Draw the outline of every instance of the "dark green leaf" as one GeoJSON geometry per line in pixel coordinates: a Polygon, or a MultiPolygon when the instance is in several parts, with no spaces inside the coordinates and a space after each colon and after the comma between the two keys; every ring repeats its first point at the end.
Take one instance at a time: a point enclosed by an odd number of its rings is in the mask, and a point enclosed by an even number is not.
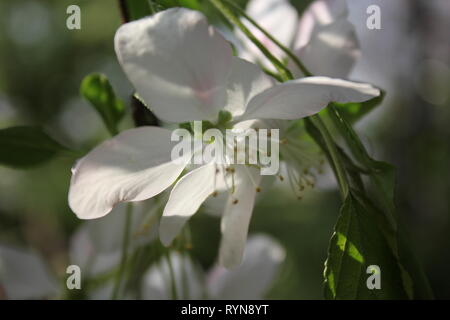
{"type": "Polygon", "coordinates": [[[305,0],[301,1],[295,0],[290,0],[290,1],[292,5],[298,12],[300,16],[303,14],[303,13],[307,8],[313,1],[314,0],[305,0]]]}
{"type": "Polygon", "coordinates": [[[335,105],[339,111],[340,114],[351,124],[355,123],[366,115],[379,105],[381,104],[385,96],[385,91],[381,91],[381,95],[370,100],[360,103],[351,103],[343,104],[335,103],[335,105]]]}
{"type": "Polygon", "coordinates": [[[183,7],[184,7],[196,10],[201,10],[202,7],[201,6],[198,0],[178,0],[178,4],[183,7]]]}
{"type": "Polygon", "coordinates": [[[402,271],[397,258],[384,234],[380,229],[374,213],[369,206],[362,204],[360,199],[355,197],[350,193],[343,205],[332,237],[330,241],[329,253],[325,268],[325,295],[327,299],[407,299],[408,295],[404,283],[402,271]],[[378,265],[381,270],[381,289],[368,289],[366,282],[370,274],[365,273],[369,265],[378,265]]]}
{"type": "Polygon", "coordinates": [[[153,0],[154,2],[155,3],[165,8],[178,7],[184,7],[196,10],[201,10],[202,8],[198,0],[153,0]]]}
{"type": "Polygon", "coordinates": [[[127,9],[128,17],[129,21],[136,20],[152,14],[152,11],[150,5],[149,0],[124,0],[127,7],[127,9]]]}
{"type": "Polygon", "coordinates": [[[45,133],[41,128],[37,127],[20,126],[18,127],[12,127],[0,130],[0,164],[3,165],[18,168],[29,168],[43,163],[49,160],[58,154],[70,152],[70,151],[45,133]]]}
{"type": "Polygon", "coordinates": [[[364,170],[356,166],[351,159],[344,151],[341,147],[337,146],[336,147],[339,153],[340,158],[344,165],[347,172],[349,178],[349,182],[351,186],[352,187],[363,192],[365,191],[365,187],[363,181],[361,177],[361,173],[365,171],[364,170]]]}
{"type": "Polygon", "coordinates": [[[354,158],[363,169],[370,179],[378,201],[382,206],[383,211],[391,224],[396,228],[395,215],[394,193],[395,185],[395,168],[390,164],[372,159],[357,135],[349,123],[341,114],[341,113],[335,105],[331,105],[327,108],[329,114],[342,136],[345,140],[354,158]]]}
{"type": "Polygon", "coordinates": [[[433,299],[434,295],[427,278],[420,264],[417,260],[414,254],[410,244],[406,239],[406,235],[404,234],[402,229],[400,227],[399,234],[399,249],[400,259],[406,270],[410,274],[412,279],[414,280],[412,286],[414,299],[433,299]]]}
{"type": "MultiPolygon", "coordinates": [[[[361,174],[367,175],[370,189],[366,191],[358,186],[359,181],[353,185],[357,187],[360,192],[352,191],[354,197],[359,203],[365,212],[370,212],[374,222],[376,223],[379,230],[383,235],[393,255],[397,261],[404,287],[409,297],[419,298],[432,297],[432,293],[427,280],[413,256],[411,250],[399,236],[397,218],[395,212],[395,167],[387,163],[374,160],[368,153],[351,126],[334,105],[331,105],[328,109],[331,118],[347,143],[354,159],[358,162],[357,166],[353,165],[347,168],[348,173],[352,178],[357,177],[358,171],[361,174]],[[373,196],[368,196],[361,192],[373,191],[373,196]],[[372,203],[377,203],[377,207],[372,203]]],[[[348,162],[353,163],[350,158],[341,157],[348,162]]]]}
{"type": "Polygon", "coordinates": [[[101,116],[107,128],[112,135],[118,134],[118,124],[124,115],[124,104],[121,100],[117,98],[108,80],[104,75],[98,74],[92,74],[85,77],[81,83],[80,92],[82,96],[88,100],[101,116]]]}
{"type": "Polygon", "coordinates": [[[178,6],[177,0],[154,0],[153,2],[165,8],[169,8],[173,7],[178,6]]]}
{"type": "Polygon", "coordinates": [[[159,126],[160,124],[159,120],[157,118],[149,108],[145,106],[141,100],[135,95],[134,94],[131,98],[131,102],[132,114],[134,122],[136,127],[143,126],[159,126]]]}
{"type": "Polygon", "coordinates": [[[369,176],[371,183],[373,184],[377,200],[378,200],[381,205],[382,209],[389,213],[391,218],[395,220],[395,204],[394,200],[396,170],[394,166],[388,163],[371,159],[371,164],[369,176]]]}

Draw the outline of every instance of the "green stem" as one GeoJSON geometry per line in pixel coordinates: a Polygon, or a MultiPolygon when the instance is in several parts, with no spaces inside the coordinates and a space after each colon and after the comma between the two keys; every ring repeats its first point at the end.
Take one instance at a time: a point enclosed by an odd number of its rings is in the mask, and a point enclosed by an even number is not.
{"type": "Polygon", "coordinates": [[[281,43],[262,27],[241,8],[237,4],[232,1],[228,0],[222,0],[227,4],[232,7],[242,16],[247,20],[260,31],[268,38],[274,43],[293,61],[302,72],[306,76],[312,76],[312,74],[301,61],[289,48],[285,46],[281,43]]]}
{"type": "Polygon", "coordinates": [[[234,13],[229,9],[219,0],[209,0],[215,8],[221,12],[230,22],[238,27],[258,48],[272,63],[278,71],[284,80],[288,80],[293,79],[292,74],[289,69],[270,52],[250,31],[234,13]]]}
{"type": "Polygon", "coordinates": [[[175,274],[170,256],[170,252],[168,251],[167,250],[166,257],[168,265],[169,272],[171,285],[171,289],[172,299],[174,300],[178,300],[178,296],[177,291],[175,274]]]}
{"type": "Polygon", "coordinates": [[[324,140],[324,142],[328,150],[335,172],[336,177],[338,182],[342,198],[346,200],[349,190],[349,185],[345,169],[343,165],[338,151],[334,141],[330,133],[326,127],[324,123],[318,114],[315,115],[311,116],[310,115],[309,119],[315,126],[320,132],[324,140]]]}
{"type": "Polygon", "coordinates": [[[130,234],[132,213],[132,203],[128,203],[125,218],[124,230],[122,244],[122,248],[121,259],[118,272],[117,272],[114,285],[112,296],[112,300],[118,299],[122,281],[124,275],[127,262],[129,242],[130,238],[130,234]]]}
{"type": "Polygon", "coordinates": [[[126,0],[119,0],[118,3],[119,3],[119,7],[121,14],[123,23],[126,23],[130,21],[130,17],[127,5],[126,0]]]}

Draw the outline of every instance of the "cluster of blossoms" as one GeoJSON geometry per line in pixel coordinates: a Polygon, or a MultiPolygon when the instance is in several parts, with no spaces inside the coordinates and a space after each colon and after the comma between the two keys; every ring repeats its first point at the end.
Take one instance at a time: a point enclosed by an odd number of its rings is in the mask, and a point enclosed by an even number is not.
{"type": "MultiPolygon", "coordinates": [[[[300,18],[288,0],[251,0],[247,7],[247,13],[284,46],[290,48],[312,74],[347,79],[355,63],[361,54],[354,26],[348,20],[348,8],[345,0],[315,0],[300,18]]],[[[274,69],[269,61],[252,42],[240,32],[237,32],[239,55],[245,59],[262,64],[265,68],[274,69]]],[[[279,59],[286,60],[286,54],[275,44],[255,27],[247,21],[243,21],[252,33],[279,59]]],[[[304,76],[301,70],[290,60],[289,67],[296,77],[304,76]]]]}
{"type": "MultiPolygon", "coordinates": [[[[264,235],[253,235],[247,242],[247,249],[241,267],[231,271],[216,265],[206,272],[186,255],[173,251],[170,256],[179,299],[261,299],[270,287],[285,257],[284,249],[273,239],[264,235]]],[[[112,280],[105,277],[119,264],[121,252],[120,244],[123,231],[122,222],[126,209],[124,205],[120,205],[104,219],[87,221],[72,237],[70,243],[69,258],[70,264],[78,266],[81,271],[79,282],[80,288],[88,299],[108,299],[112,296],[114,284],[112,280]],[[94,279],[102,278],[106,280],[94,284],[90,283],[89,290],[85,290],[87,285],[86,279],[94,279]]],[[[68,292],[40,255],[33,251],[18,247],[0,244],[0,299],[50,299],[63,297],[68,292]]],[[[138,295],[143,299],[171,299],[171,277],[167,259],[163,257],[145,270],[138,295]]],[[[142,226],[148,217],[148,204],[142,203],[135,208],[131,230],[135,240],[129,251],[155,240],[156,235],[155,228],[151,228],[145,235],[141,232],[142,226]]],[[[135,298],[130,293],[124,298],[135,298]]]]}
{"type": "MultiPolygon", "coordinates": [[[[276,21],[284,21],[274,31],[285,44],[293,44],[298,54],[312,71],[321,76],[305,77],[280,83],[269,76],[253,61],[264,65],[268,62],[245,40],[238,51],[243,59],[233,55],[231,46],[221,33],[211,26],[200,12],[179,8],[169,9],[146,18],[125,24],[116,32],[115,48],[120,64],[139,96],[158,118],[168,123],[179,124],[195,121],[207,122],[218,129],[279,128],[280,153],[286,163],[293,188],[301,189],[310,178],[298,169],[307,160],[296,137],[290,135],[290,121],[314,115],[331,103],[363,102],[379,95],[379,90],[368,84],[349,81],[334,77],[346,77],[358,54],[353,29],[346,19],[346,7],[339,5],[329,6],[328,2],[318,1],[300,21],[287,1],[252,1],[249,6],[250,13],[257,7],[261,10],[253,15],[269,28],[276,21]],[[305,37],[304,29],[309,31],[307,39],[297,40],[297,35],[305,37]],[[321,4],[329,14],[325,17],[317,13],[323,12],[321,4]]],[[[220,263],[229,268],[241,263],[256,195],[260,191],[261,175],[259,168],[249,164],[235,164],[213,161],[194,166],[190,165],[192,157],[205,148],[205,144],[174,161],[171,156],[174,146],[169,129],[149,126],[126,130],[98,146],[77,162],[74,168],[69,193],[69,205],[79,218],[86,219],[99,218],[109,213],[117,203],[140,201],[151,198],[172,187],[159,224],[159,236],[164,245],[169,245],[182,229],[188,220],[210,196],[223,192],[228,195],[221,221],[222,238],[219,256],[220,263]]],[[[271,49],[272,43],[266,39],[260,40],[271,49]]],[[[334,5],[345,3],[344,1],[333,1],[334,5]]]]}

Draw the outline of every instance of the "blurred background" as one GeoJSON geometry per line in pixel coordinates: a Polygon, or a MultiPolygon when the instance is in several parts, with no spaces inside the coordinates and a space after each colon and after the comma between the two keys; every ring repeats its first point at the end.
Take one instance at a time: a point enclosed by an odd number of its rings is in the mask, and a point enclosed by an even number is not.
{"type": "MultiPolygon", "coordinates": [[[[350,78],[372,83],[388,91],[384,103],[358,124],[356,128],[374,157],[393,163],[398,169],[397,202],[400,220],[406,227],[411,245],[422,264],[437,298],[450,300],[450,169],[450,2],[446,0],[348,0],[351,21],[356,27],[362,50],[362,56],[350,78]],[[381,6],[382,30],[370,30],[366,28],[367,7],[373,4],[381,6]]],[[[119,7],[115,1],[75,1],[81,9],[81,30],[67,30],[66,25],[66,10],[74,1],[60,0],[18,0],[0,2],[0,129],[20,125],[39,125],[64,145],[85,152],[109,136],[99,116],[79,95],[79,85],[84,76],[93,72],[102,72],[108,77],[116,92],[128,105],[132,89],[116,60],[113,45],[114,34],[121,22],[119,7]]],[[[65,280],[71,238],[82,222],[72,213],[67,204],[70,170],[75,158],[59,157],[44,165],[24,171],[0,166],[0,245],[30,248],[44,258],[47,271],[65,280]]],[[[257,204],[251,224],[251,233],[264,233],[272,236],[286,249],[286,260],[266,296],[275,299],[322,299],[322,274],[328,243],[337,217],[340,200],[337,188],[328,186],[308,192],[299,202],[289,190],[274,188],[257,204]]],[[[220,234],[218,218],[200,212],[191,221],[193,248],[191,252],[205,270],[215,263],[220,234]]],[[[132,126],[130,111],[120,127],[127,128],[132,126]]],[[[294,1],[294,5],[303,6],[309,1],[294,1]]]]}

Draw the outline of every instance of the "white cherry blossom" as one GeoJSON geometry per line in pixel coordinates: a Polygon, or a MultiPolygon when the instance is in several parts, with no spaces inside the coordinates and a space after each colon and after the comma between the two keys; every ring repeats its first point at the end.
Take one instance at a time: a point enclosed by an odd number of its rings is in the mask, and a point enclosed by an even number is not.
{"type": "MultiPolygon", "coordinates": [[[[139,95],[159,119],[172,123],[183,123],[188,121],[201,120],[217,123],[219,111],[225,110],[230,113],[232,118],[228,123],[229,127],[238,126],[243,121],[255,119],[297,119],[312,115],[318,112],[332,101],[343,103],[365,101],[379,95],[379,90],[370,85],[326,77],[308,77],[277,84],[254,64],[233,56],[230,45],[207,21],[201,13],[183,8],[173,8],[143,19],[127,23],[120,27],[115,36],[115,48],[120,64],[139,95]]],[[[174,162],[170,155],[174,144],[171,140],[171,130],[159,127],[141,127],[124,131],[113,138],[102,143],[77,162],[73,170],[69,194],[69,205],[79,218],[86,219],[99,218],[109,213],[114,206],[121,202],[140,201],[154,197],[174,184],[160,223],[160,238],[164,244],[169,245],[186,222],[209,196],[220,190],[216,184],[218,173],[222,170],[213,163],[206,163],[179,177],[188,167],[192,154],[185,154],[174,162]]],[[[248,165],[237,165],[229,169],[238,183],[225,187],[229,195],[221,223],[222,239],[220,254],[220,262],[229,268],[240,263],[246,241],[248,228],[260,179],[259,170],[248,165]]]]}
{"type": "MultiPolygon", "coordinates": [[[[346,0],[321,0],[313,1],[300,18],[295,8],[290,4],[289,0],[250,0],[246,11],[249,16],[285,46],[291,49],[299,58],[312,74],[316,75],[343,78],[348,78],[349,74],[360,55],[359,45],[354,27],[348,20],[348,11],[346,0]]],[[[257,47],[240,32],[236,32],[242,45],[238,46],[240,56],[251,61],[262,63],[266,68],[273,69],[270,63],[261,53],[257,47]]],[[[287,57],[274,43],[247,21],[243,21],[262,43],[266,45],[276,57],[282,60],[287,57]]],[[[293,62],[289,60],[289,67],[298,78],[304,75],[293,62]]]]}
{"type": "MultiPolygon", "coordinates": [[[[231,270],[227,270],[217,264],[205,273],[200,267],[191,260],[187,254],[172,252],[171,257],[177,291],[180,299],[222,299],[227,300],[262,299],[270,288],[277,275],[285,257],[285,251],[283,247],[269,236],[258,234],[249,237],[241,266],[231,270]]],[[[142,295],[144,299],[157,300],[171,298],[170,275],[167,259],[163,259],[151,267],[145,274],[142,295]]]]}

